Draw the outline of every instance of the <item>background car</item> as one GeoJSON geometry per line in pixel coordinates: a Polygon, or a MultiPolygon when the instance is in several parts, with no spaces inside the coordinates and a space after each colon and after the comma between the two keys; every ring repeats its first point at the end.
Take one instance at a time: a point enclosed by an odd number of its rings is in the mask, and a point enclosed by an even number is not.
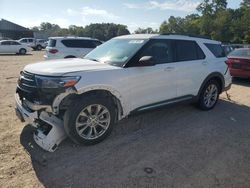
{"type": "Polygon", "coordinates": [[[241,48],[235,50],[228,55],[228,58],[227,63],[229,67],[231,75],[235,77],[245,77],[250,78],[250,48],[241,48]]]}
{"type": "Polygon", "coordinates": [[[48,41],[44,39],[36,39],[36,45],[35,49],[37,50],[41,50],[46,48],[48,44],[48,41]]]}
{"type": "Polygon", "coordinates": [[[226,55],[227,55],[235,49],[231,46],[233,45],[228,44],[230,45],[222,45],[222,47],[226,55]]]}
{"type": "Polygon", "coordinates": [[[27,46],[16,41],[12,40],[4,40],[0,41],[0,53],[17,53],[23,55],[27,53],[29,51],[27,46]]]}
{"type": "Polygon", "coordinates": [[[29,47],[30,47],[34,50],[40,50],[45,49],[47,45],[46,44],[47,40],[43,39],[27,38],[21,38],[23,39],[19,39],[18,42],[22,43],[20,44],[25,44],[29,47]]]}
{"type": "Polygon", "coordinates": [[[102,42],[96,39],[83,37],[51,37],[53,38],[49,38],[48,47],[47,45],[46,50],[45,59],[57,59],[82,57],[98,46],[102,44],[102,42]]]}

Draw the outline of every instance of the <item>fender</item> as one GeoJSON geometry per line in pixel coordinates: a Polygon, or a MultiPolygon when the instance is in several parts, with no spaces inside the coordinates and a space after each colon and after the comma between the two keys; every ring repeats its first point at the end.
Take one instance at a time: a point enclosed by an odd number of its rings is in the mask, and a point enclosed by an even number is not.
{"type": "Polygon", "coordinates": [[[210,74],[209,74],[203,82],[200,88],[198,93],[197,98],[199,98],[201,92],[205,86],[205,85],[209,80],[214,79],[219,79],[221,83],[221,91],[223,91],[223,89],[225,86],[225,80],[223,74],[222,74],[219,72],[214,72],[210,74]]]}
{"type": "Polygon", "coordinates": [[[91,85],[93,86],[89,86],[84,88],[76,88],[77,90],[77,94],[83,94],[90,91],[98,90],[102,90],[110,92],[110,93],[116,97],[119,101],[120,102],[123,114],[122,115],[119,119],[119,120],[125,117],[129,114],[129,108],[128,101],[123,97],[122,96],[117,90],[109,86],[103,85],[91,85]]]}

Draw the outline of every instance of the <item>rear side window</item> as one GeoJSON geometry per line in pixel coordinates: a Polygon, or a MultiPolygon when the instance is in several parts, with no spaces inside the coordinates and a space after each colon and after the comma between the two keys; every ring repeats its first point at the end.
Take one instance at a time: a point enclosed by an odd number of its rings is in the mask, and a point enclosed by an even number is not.
{"type": "Polygon", "coordinates": [[[225,57],[225,52],[220,44],[213,44],[205,43],[205,46],[212,52],[214,56],[218,58],[221,57],[225,57]]]}
{"type": "Polygon", "coordinates": [[[56,45],[56,40],[54,39],[50,39],[48,43],[48,47],[55,47],[56,45]]]}
{"type": "Polygon", "coordinates": [[[4,45],[11,45],[11,41],[5,41],[0,44],[4,45]]]}
{"type": "Polygon", "coordinates": [[[176,60],[179,61],[186,61],[197,60],[204,59],[205,57],[205,55],[201,49],[195,41],[175,40],[176,50],[176,60]]]}
{"type": "Polygon", "coordinates": [[[86,40],[74,39],[72,40],[68,39],[66,40],[62,40],[62,42],[66,47],[73,48],[95,48],[96,46],[97,45],[93,43],[93,40],[86,40]]]}
{"type": "Polygon", "coordinates": [[[33,42],[33,39],[28,39],[29,42],[33,42]]]}

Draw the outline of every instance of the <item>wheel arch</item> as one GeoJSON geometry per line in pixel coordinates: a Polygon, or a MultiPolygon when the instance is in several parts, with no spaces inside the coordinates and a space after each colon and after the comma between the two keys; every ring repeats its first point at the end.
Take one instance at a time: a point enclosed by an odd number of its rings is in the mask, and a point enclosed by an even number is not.
{"type": "Polygon", "coordinates": [[[220,93],[222,92],[224,87],[225,87],[225,83],[224,76],[219,72],[214,72],[210,74],[209,74],[202,83],[201,87],[200,88],[197,96],[199,97],[203,89],[208,81],[212,80],[216,80],[219,84],[221,88],[220,89],[220,93]]]}
{"type": "Polygon", "coordinates": [[[73,94],[69,95],[62,100],[60,104],[60,110],[63,105],[68,105],[70,101],[78,100],[78,99],[83,97],[96,95],[98,97],[107,97],[111,98],[112,101],[116,107],[117,115],[117,120],[119,120],[123,118],[127,114],[125,104],[126,104],[122,97],[117,91],[101,87],[97,88],[92,88],[86,89],[83,91],[79,91],[73,94]]]}

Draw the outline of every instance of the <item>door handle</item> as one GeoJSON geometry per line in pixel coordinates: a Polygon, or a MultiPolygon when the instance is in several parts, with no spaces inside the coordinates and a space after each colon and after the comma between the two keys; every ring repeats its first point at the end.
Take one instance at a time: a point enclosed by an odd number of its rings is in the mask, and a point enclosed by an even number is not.
{"type": "Polygon", "coordinates": [[[174,70],[174,67],[167,67],[163,70],[166,71],[170,71],[174,70]]]}

